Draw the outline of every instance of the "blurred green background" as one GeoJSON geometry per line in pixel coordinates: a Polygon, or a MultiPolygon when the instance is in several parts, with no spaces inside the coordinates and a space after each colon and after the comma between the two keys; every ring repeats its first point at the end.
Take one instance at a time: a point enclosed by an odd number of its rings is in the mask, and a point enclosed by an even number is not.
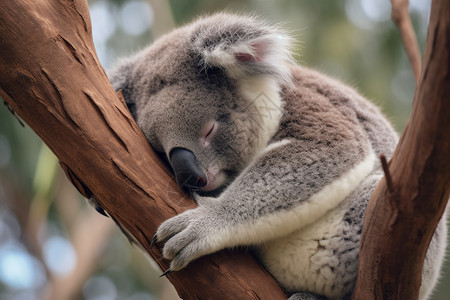
{"type": "MultiPolygon", "coordinates": [[[[0,108],[0,299],[87,299],[91,300],[124,299],[177,299],[168,280],[158,278],[161,271],[151,267],[140,253],[132,247],[111,221],[94,212],[67,181],[54,156],[27,125],[23,126],[5,106],[0,108]]],[[[353,86],[382,108],[399,132],[403,130],[410,112],[415,87],[413,75],[397,30],[390,20],[390,4],[388,0],[346,0],[336,1],[314,0],[215,1],[197,0],[186,1],[104,0],[89,0],[95,46],[104,68],[108,70],[118,57],[129,55],[144,47],[162,34],[201,15],[221,11],[245,13],[254,12],[286,28],[296,40],[295,57],[300,64],[316,68],[353,86]]],[[[424,46],[429,15],[430,0],[410,0],[410,11],[422,52],[424,46]]],[[[450,291],[449,269],[447,265],[437,291],[431,299],[449,299],[450,291]]]]}

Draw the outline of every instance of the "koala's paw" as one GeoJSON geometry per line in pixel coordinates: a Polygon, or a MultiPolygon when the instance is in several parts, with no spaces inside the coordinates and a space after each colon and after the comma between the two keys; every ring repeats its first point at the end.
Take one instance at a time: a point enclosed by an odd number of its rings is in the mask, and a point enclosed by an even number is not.
{"type": "Polygon", "coordinates": [[[157,242],[162,242],[166,241],[163,250],[163,256],[171,261],[170,271],[176,271],[182,269],[193,260],[199,257],[219,250],[218,241],[220,229],[217,225],[217,220],[215,221],[210,209],[206,207],[200,206],[196,208],[185,212],[166,221],[159,227],[155,237],[157,242]]]}

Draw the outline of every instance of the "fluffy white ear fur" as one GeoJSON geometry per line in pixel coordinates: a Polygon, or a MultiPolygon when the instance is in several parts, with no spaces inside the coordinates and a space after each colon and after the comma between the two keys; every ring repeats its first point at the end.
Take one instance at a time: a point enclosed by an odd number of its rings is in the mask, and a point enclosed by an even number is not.
{"type": "Polygon", "coordinates": [[[264,22],[255,18],[250,23],[247,17],[243,18],[224,14],[220,14],[213,24],[206,24],[201,21],[211,22],[209,18],[200,19],[196,24],[198,28],[196,36],[193,41],[195,50],[202,56],[202,62],[205,68],[215,67],[219,67],[225,70],[230,77],[237,79],[243,79],[260,75],[271,75],[280,83],[286,84],[290,82],[291,74],[288,66],[293,62],[290,49],[291,45],[291,38],[276,27],[268,25],[264,22]],[[215,41],[212,45],[210,41],[215,41]]]}

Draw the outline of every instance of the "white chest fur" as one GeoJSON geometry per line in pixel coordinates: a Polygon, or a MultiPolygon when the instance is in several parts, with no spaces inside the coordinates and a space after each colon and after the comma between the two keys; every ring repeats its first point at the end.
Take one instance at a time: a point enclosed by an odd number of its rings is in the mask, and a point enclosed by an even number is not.
{"type": "MultiPolygon", "coordinates": [[[[342,282],[342,278],[336,278],[337,274],[336,270],[342,268],[338,254],[333,251],[338,245],[340,249],[346,243],[345,238],[342,234],[345,224],[343,220],[348,208],[349,196],[359,187],[361,183],[372,171],[375,159],[375,153],[371,152],[366,158],[342,176],[325,187],[306,201],[308,204],[302,205],[292,210],[291,227],[296,223],[299,229],[288,234],[268,241],[258,246],[255,250],[263,263],[269,271],[287,291],[308,291],[326,296],[331,299],[338,299],[342,297],[343,289],[336,289],[336,281],[342,282]],[[301,226],[302,222],[306,226],[301,226]]],[[[355,270],[350,270],[350,274],[356,272],[356,265],[357,253],[353,252],[355,263],[355,270]]],[[[287,224],[286,214],[277,220],[287,224]]],[[[266,228],[266,232],[270,232],[270,228],[266,228]]],[[[270,224],[266,219],[266,224],[270,224]]]]}
{"type": "Polygon", "coordinates": [[[248,109],[250,114],[260,122],[259,129],[262,131],[256,135],[258,138],[258,149],[257,153],[260,153],[267,145],[269,141],[279,128],[280,121],[282,117],[282,99],[280,95],[280,87],[276,80],[268,76],[259,76],[240,81],[240,89],[244,97],[248,102],[248,109]]]}
{"type": "Polygon", "coordinates": [[[340,206],[330,211],[316,222],[287,236],[274,240],[260,246],[256,250],[262,262],[272,275],[289,291],[309,291],[329,295],[333,294],[332,287],[335,281],[336,274],[332,271],[339,263],[338,259],[333,253],[332,249],[327,248],[329,241],[338,233],[345,210],[339,210],[340,206]]]}

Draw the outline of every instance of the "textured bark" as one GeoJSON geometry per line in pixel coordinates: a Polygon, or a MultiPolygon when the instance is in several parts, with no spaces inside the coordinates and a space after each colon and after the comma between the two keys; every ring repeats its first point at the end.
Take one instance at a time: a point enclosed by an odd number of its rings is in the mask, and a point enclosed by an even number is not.
{"type": "Polygon", "coordinates": [[[373,194],[366,213],[362,237],[357,286],[353,295],[353,299],[417,299],[421,282],[421,274],[425,254],[437,224],[443,213],[450,194],[450,21],[450,2],[446,0],[433,0],[431,16],[420,84],[415,95],[412,114],[389,165],[385,178],[379,184],[373,194]]]}
{"type": "MultiPolygon", "coordinates": [[[[91,36],[91,27],[86,0],[16,0],[3,2],[0,6],[0,94],[7,103],[43,140],[59,159],[67,175],[84,196],[94,195],[112,218],[135,237],[163,269],[168,268],[168,262],[162,259],[160,250],[157,246],[149,250],[149,243],[158,225],[166,219],[196,205],[176,185],[167,169],[155,155],[129,113],[123,101],[113,90],[97,58],[91,36]]],[[[285,295],[275,281],[249,254],[242,251],[224,251],[200,259],[182,271],[167,275],[183,299],[283,299],[285,295]]]]}

